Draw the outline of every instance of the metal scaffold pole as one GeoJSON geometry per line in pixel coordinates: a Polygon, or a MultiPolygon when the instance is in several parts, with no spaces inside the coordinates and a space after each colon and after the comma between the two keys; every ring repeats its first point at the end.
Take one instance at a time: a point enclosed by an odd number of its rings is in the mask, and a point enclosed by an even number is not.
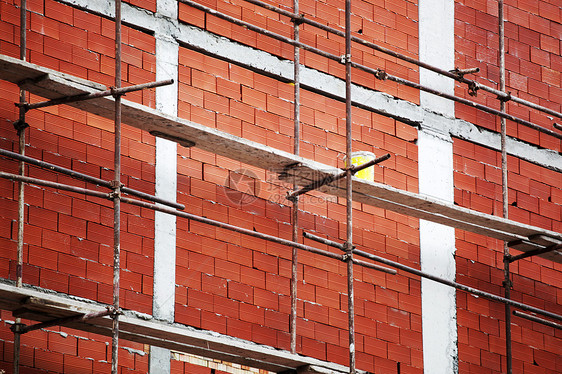
{"type": "MultiPolygon", "coordinates": [[[[493,115],[505,118],[556,138],[562,140],[562,134],[534,123],[488,106],[460,97],[437,90],[422,84],[387,73],[383,68],[371,68],[355,62],[351,62],[351,66],[373,75],[380,80],[388,80],[438,96],[451,100],[493,115]]],[[[230,16],[215,10],[199,4],[191,0],[177,0],[194,8],[205,12],[210,13],[219,18],[280,41],[292,45],[297,45],[304,50],[314,53],[334,61],[340,61],[341,57],[303,43],[298,42],[290,38],[275,33],[230,16]]],[[[479,88],[483,88],[481,85],[474,81],[467,80],[469,84],[469,92],[474,96],[479,88]]],[[[547,108],[539,108],[531,103],[525,101],[525,104],[534,108],[562,118],[562,113],[553,112],[547,108]]],[[[511,100],[516,101],[510,95],[504,92],[496,91],[495,94],[505,100],[511,100]]],[[[460,77],[466,72],[458,69],[457,73],[440,73],[447,76],[452,74],[456,77],[460,77]]],[[[434,67],[429,70],[436,70],[434,67]]]]}
{"type": "MultiPolygon", "coordinates": [[[[24,195],[25,183],[21,181],[18,184],[18,219],[17,242],[16,284],[18,288],[23,286],[23,255],[24,233],[24,195]]],[[[26,61],[27,35],[26,29],[27,19],[27,0],[21,0],[20,5],[20,59],[26,61]]],[[[21,318],[15,318],[14,333],[13,370],[14,374],[19,374],[21,343],[21,334],[19,330],[21,326],[21,318]]],[[[22,156],[25,155],[25,145],[26,143],[25,130],[27,126],[26,121],[26,111],[20,107],[19,110],[19,119],[13,124],[18,134],[19,148],[19,152],[22,156]]],[[[19,103],[23,105],[26,101],[26,91],[20,88],[20,94],[19,103]]],[[[25,176],[25,163],[20,160],[19,167],[19,175],[25,176]]]]}
{"type": "MultiPolygon", "coordinates": [[[[500,116],[501,126],[501,154],[502,176],[502,196],[503,218],[508,219],[509,212],[508,191],[507,154],[507,123],[506,118],[500,116]]],[[[504,7],[503,0],[499,0],[498,5],[499,52],[499,66],[500,76],[499,87],[501,92],[505,92],[506,87],[505,80],[506,76],[505,67],[505,39],[504,16],[504,7]]],[[[512,374],[512,353],[511,330],[511,306],[505,303],[505,328],[506,350],[506,374],[512,374]]],[[[510,255],[508,243],[504,241],[503,245],[504,257],[503,255],[504,272],[504,278],[503,285],[505,298],[510,300],[512,284],[510,278],[510,255]]],[[[500,101],[500,111],[505,114],[506,108],[506,100],[499,97],[500,101]]]]}
{"type": "MultiPolygon", "coordinates": [[[[119,297],[120,281],[120,230],[121,208],[121,94],[115,94],[115,123],[114,146],[114,179],[113,183],[114,227],[114,244],[113,285],[113,305],[112,346],[112,374],[118,374],[118,357],[119,335],[119,319],[120,301],[119,297]]],[[[121,88],[121,0],[115,0],[115,88],[121,88]]]]}
{"type": "MultiPolygon", "coordinates": [[[[296,353],[297,341],[296,334],[297,318],[297,311],[298,307],[297,302],[298,266],[298,249],[292,246],[291,301],[290,330],[291,339],[290,344],[291,353],[296,353]]],[[[294,45],[294,50],[294,140],[294,154],[298,156],[300,152],[300,49],[298,45],[294,45]]],[[[292,200],[293,207],[292,212],[292,240],[298,243],[299,209],[299,198],[292,200]]],[[[300,38],[299,21],[293,18],[294,28],[294,40],[299,42],[300,38]]],[[[295,14],[299,13],[299,0],[294,0],[293,5],[295,14]]],[[[297,184],[293,182],[293,190],[297,189],[297,184]]]]}
{"type": "MultiPolygon", "coordinates": [[[[479,72],[480,68],[456,69],[448,71],[397,52],[371,42],[352,35],[351,40],[357,43],[368,47],[374,50],[437,73],[450,78],[467,85],[469,94],[476,96],[477,90],[482,90],[497,96],[501,100],[512,101],[560,118],[562,118],[562,113],[546,107],[515,96],[510,93],[492,88],[474,80],[468,79],[464,75],[471,74],[475,74],[479,72]]],[[[246,0],[247,2],[264,8],[290,18],[299,17],[301,22],[327,32],[343,37],[346,34],[340,30],[321,23],[316,21],[263,2],[259,0],[246,0]]]]}
{"type": "MultiPolygon", "coordinates": [[[[346,240],[345,244],[346,248],[347,272],[348,294],[349,350],[349,370],[350,374],[356,373],[355,326],[354,291],[353,256],[353,220],[352,209],[353,205],[352,196],[352,175],[353,177],[352,169],[349,167],[346,170],[346,217],[347,221],[346,230],[346,240]]],[[[350,167],[352,162],[352,109],[351,84],[351,0],[346,0],[345,7],[345,54],[344,58],[345,62],[346,92],[346,162],[350,167]]]]}

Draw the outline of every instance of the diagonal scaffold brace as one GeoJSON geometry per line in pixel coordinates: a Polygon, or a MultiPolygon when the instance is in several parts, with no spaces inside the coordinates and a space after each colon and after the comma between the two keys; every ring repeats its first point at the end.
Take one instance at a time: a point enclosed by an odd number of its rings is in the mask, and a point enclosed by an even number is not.
{"type": "Polygon", "coordinates": [[[129,92],[131,92],[173,84],[174,80],[172,79],[157,81],[134,85],[120,88],[112,87],[106,90],[87,94],[83,94],[68,96],[35,103],[15,103],[15,105],[27,111],[40,108],[88,100],[109,96],[124,95],[129,92]]]}
{"type": "MultiPolygon", "coordinates": [[[[297,197],[310,191],[314,190],[338,180],[343,179],[347,175],[346,171],[336,175],[330,175],[320,180],[314,182],[300,189],[287,194],[286,198],[290,201],[294,201],[297,197]]],[[[391,156],[390,154],[386,154],[382,156],[361,165],[352,165],[346,169],[351,170],[351,174],[353,175],[362,170],[384,161],[390,158],[391,156]]]]}
{"type": "Polygon", "coordinates": [[[24,334],[33,331],[54,326],[64,325],[69,323],[76,322],[84,322],[95,318],[99,318],[110,315],[119,314],[122,312],[120,311],[116,311],[112,306],[108,306],[106,310],[84,314],[60,318],[55,319],[31,325],[27,325],[19,323],[12,325],[11,329],[13,333],[20,334],[24,334]]]}

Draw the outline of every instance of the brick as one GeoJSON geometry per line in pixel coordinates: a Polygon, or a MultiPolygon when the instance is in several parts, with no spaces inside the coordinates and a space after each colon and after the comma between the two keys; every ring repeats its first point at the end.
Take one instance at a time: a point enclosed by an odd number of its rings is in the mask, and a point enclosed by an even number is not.
{"type": "Polygon", "coordinates": [[[302,337],[301,354],[308,356],[314,357],[322,360],[326,360],[326,344],[306,337],[302,337]]]}
{"type": "Polygon", "coordinates": [[[269,309],[277,310],[279,307],[279,299],[278,295],[270,291],[265,290],[257,288],[254,291],[254,304],[261,307],[269,309]]]}
{"type": "Polygon", "coordinates": [[[257,306],[245,303],[241,303],[239,307],[240,307],[240,319],[243,321],[250,322],[253,324],[258,324],[263,325],[265,322],[265,309],[261,308],[257,306]]]}
{"type": "Polygon", "coordinates": [[[62,372],[63,368],[63,355],[60,353],[36,348],[34,351],[34,359],[33,363],[35,367],[39,367],[46,370],[57,372],[62,372]]]}
{"type": "Polygon", "coordinates": [[[178,3],[179,7],[178,12],[178,19],[182,21],[199,27],[204,28],[205,24],[205,14],[203,11],[190,7],[186,4],[182,3],[178,3]]]}
{"type": "Polygon", "coordinates": [[[176,303],[175,306],[175,322],[182,323],[189,326],[193,326],[199,328],[201,327],[201,311],[195,308],[189,307],[185,305],[180,305],[176,303]]]}
{"type": "Polygon", "coordinates": [[[268,96],[263,92],[256,90],[250,88],[246,86],[241,86],[241,98],[242,102],[255,108],[264,111],[266,110],[268,100],[268,96]]]}
{"type": "Polygon", "coordinates": [[[66,355],[76,355],[78,351],[77,344],[77,338],[73,336],[69,335],[64,335],[56,333],[49,333],[48,336],[48,350],[56,352],[66,355]]]}
{"type": "Polygon", "coordinates": [[[88,49],[94,52],[96,52],[110,57],[114,57],[115,49],[115,45],[114,41],[109,38],[102,36],[102,35],[89,32],[87,41],[88,49]]]}
{"type": "Polygon", "coordinates": [[[399,334],[400,328],[384,323],[376,322],[376,338],[386,341],[390,343],[399,343],[400,336],[399,334]]]}
{"type": "Polygon", "coordinates": [[[550,56],[548,52],[544,51],[541,50],[537,48],[531,47],[531,60],[532,62],[542,66],[549,67],[550,67],[550,56]]]}
{"type": "Polygon", "coordinates": [[[242,86],[238,83],[218,77],[216,79],[216,89],[217,93],[228,98],[239,101],[242,99],[242,95],[245,89],[250,90],[246,86],[242,86]]]}
{"type": "Polygon", "coordinates": [[[86,264],[86,274],[89,279],[102,283],[110,284],[113,276],[113,271],[112,266],[106,266],[94,262],[88,261],[86,264]]]}
{"type": "Polygon", "coordinates": [[[99,16],[77,9],[73,9],[73,24],[75,28],[80,28],[89,32],[100,34],[101,32],[101,19],[99,16]]]}
{"type": "Polygon", "coordinates": [[[45,209],[38,208],[31,205],[28,209],[28,222],[33,225],[51,230],[57,230],[57,226],[58,216],[57,212],[45,209]]]}
{"type": "Polygon", "coordinates": [[[193,289],[188,289],[188,305],[191,307],[209,311],[212,311],[213,307],[213,295],[210,293],[200,291],[193,289]]]}
{"type": "Polygon", "coordinates": [[[42,243],[43,247],[57,251],[68,253],[70,252],[70,239],[69,235],[64,234],[46,229],[43,229],[42,236],[42,243]]]}
{"type": "Polygon", "coordinates": [[[135,29],[125,28],[126,33],[128,37],[127,38],[127,44],[139,50],[153,54],[155,53],[155,40],[153,36],[149,34],[135,29]]]}
{"type": "Polygon", "coordinates": [[[104,342],[87,339],[78,339],[78,355],[85,358],[91,358],[97,361],[108,361],[108,344],[104,342]]]}
{"type": "Polygon", "coordinates": [[[388,343],[388,358],[396,361],[407,365],[411,363],[411,349],[407,347],[397,344],[392,343],[388,343]]]}
{"type": "Polygon", "coordinates": [[[558,7],[552,4],[550,4],[543,1],[539,2],[539,15],[552,21],[557,23],[561,23],[561,17],[558,7]]]}
{"type": "Polygon", "coordinates": [[[201,279],[202,287],[202,291],[215,294],[221,296],[227,296],[227,285],[228,283],[225,278],[215,277],[208,274],[202,274],[202,281],[201,279]]]}
{"type": "Polygon", "coordinates": [[[251,286],[240,283],[233,281],[228,281],[228,297],[231,299],[242,301],[242,302],[253,303],[253,289],[251,286]]]}
{"type": "Polygon", "coordinates": [[[69,279],[69,293],[75,296],[87,298],[92,298],[92,295],[97,295],[97,283],[80,277],[75,277],[71,275],[69,279]]]}
{"type": "Polygon", "coordinates": [[[289,314],[283,313],[277,311],[271,310],[266,309],[264,315],[265,313],[265,325],[270,328],[287,332],[289,331],[289,314]]]}
{"type": "Polygon", "coordinates": [[[254,251],[252,254],[253,258],[253,268],[275,274],[278,272],[278,259],[274,257],[267,254],[254,251]]]}
{"type": "Polygon", "coordinates": [[[217,314],[226,317],[230,319],[239,319],[239,302],[222,296],[214,295],[213,298],[213,311],[217,314]]]}
{"type": "Polygon", "coordinates": [[[326,308],[319,304],[308,302],[304,304],[305,318],[318,322],[326,324],[330,323],[329,322],[329,316],[328,311],[326,308]]]}
{"type": "Polygon", "coordinates": [[[259,272],[260,278],[261,281],[261,276],[265,275],[265,282],[263,283],[263,287],[259,287],[278,294],[282,294],[286,295],[290,294],[290,286],[291,282],[289,278],[282,277],[276,274],[259,272]]]}
{"type": "Polygon", "coordinates": [[[47,17],[58,20],[67,24],[72,25],[73,23],[73,8],[69,6],[59,3],[55,1],[46,1],[44,10],[47,17]]]}

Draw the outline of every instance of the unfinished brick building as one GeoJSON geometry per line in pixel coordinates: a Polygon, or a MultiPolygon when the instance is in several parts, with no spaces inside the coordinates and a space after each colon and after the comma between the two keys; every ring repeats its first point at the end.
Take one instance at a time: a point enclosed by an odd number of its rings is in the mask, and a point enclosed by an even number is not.
{"type": "Polygon", "coordinates": [[[559,1],[378,0],[294,1],[229,0],[0,0],[0,372],[5,373],[515,373],[562,373],[562,87],[562,6],[559,1]],[[359,152],[373,152],[369,168],[347,165],[359,152]]]}

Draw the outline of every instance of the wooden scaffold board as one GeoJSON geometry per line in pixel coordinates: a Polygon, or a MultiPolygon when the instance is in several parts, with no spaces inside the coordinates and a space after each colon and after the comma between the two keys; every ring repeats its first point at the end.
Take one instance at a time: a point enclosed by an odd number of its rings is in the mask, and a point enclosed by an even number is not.
{"type": "MultiPolygon", "coordinates": [[[[348,367],[304,356],[211,331],[198,329],[180,324],[155,320],[149,315],[128,311],[119,316],[120,330],[120,339],[157,346],[164,348],[261,369],[276,372],[318,367],[334,374],[348,373],[348,367]]],[[[106,306],[92,301],[34,287],[19,287],[0,280],[0,309],[12,311],[14,316],[41,322],[67,317],[104,311],[106,306]]],[[[106,336],[112,336],[112,319],[107,316],[92,319],[82,322],[64,323],[63,326],[106,336]]]]}
{"type": "MultiPolygon", "coordinates": [[[[156,132],[168,138],[190,141],[198,148],[264,169],[282,171],[286,176],[304,186],[328,175],[336,175],[340,173],[340,169],[297,156],[280,150],[180,118],[164,114],[156,110],[143,105],[122,100],[122,120],[126,124],[152,133],[156,132]]],[[[509,242],[522,241],[531,243],[536,242],[539,247],[546,237],[554,242],[562,242],[562,234],[552,231],[464,208],[430,197],[398,189],[379,183],[355,179],[353,186],[353,197],[355,201],[468,231],[509,242]]],[[[0,54],[0,79],[15,83],[32,93],[50,99],[73,95],[90,93],[106,90],[105,86],[6,56],[0,54]]],[[[75,102],[70,105],[109,119],[114,117],[114,104],[111,96],[91,100],[75,102]]],[[[345,196],[344,185],[341,181],[337,186],[321,189],[321,191],[339,196],[345,196]]],[[[562,253],[558,250],[538,255],[556,262],[562,262],[562,253]]],[[[524,251],[534,249],[532,245],[523,245],[515,248],[524,251]]]]}

